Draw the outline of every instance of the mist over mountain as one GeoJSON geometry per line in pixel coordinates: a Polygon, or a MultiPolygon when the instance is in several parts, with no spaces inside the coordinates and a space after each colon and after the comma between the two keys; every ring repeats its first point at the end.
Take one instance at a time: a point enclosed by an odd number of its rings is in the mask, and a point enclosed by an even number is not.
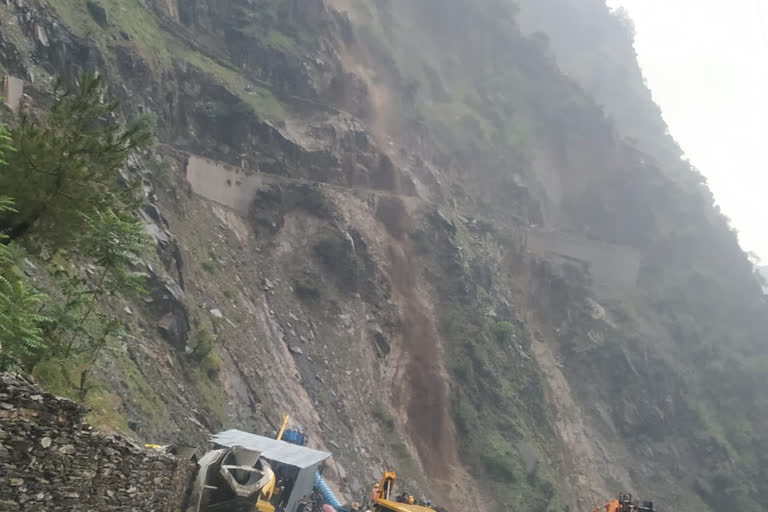
{"type": "Polygon", "coordinates": [[[768,488],[767,304],[758,273],[744,252],[699,172],[684,160],[644,82],[634,50],[632,20],[598,0],[92,0],[29,0],[0,4],[0,73],[7,77],[1,119],[11,130],[0,168],[0,195],[13,199],[13,210],[0,206],[0,229],[12,243],[2,257],[0,299],[24,290],[44,292],[27,311],[0,300],[0,332],[15,332],[2,343],[4,369],[29,371],[46,390],[87,403],[96,427],[123,431],[142,442],[206,444],[209,435],[231,427],[258,433],[277,431],[286,411],[309,436],[312,446],[334,454],[325,476],[344,499],[362,501],[385,470],[394,470],[407,490],[454,510],[588,511],[625,490],[657,504],[659,509],[761,511],[768,488]],[[54,95],[55,76],[80,94],[54,95]],[[91,91],[83,90],[86,72],[99,75],[91,91]]]}

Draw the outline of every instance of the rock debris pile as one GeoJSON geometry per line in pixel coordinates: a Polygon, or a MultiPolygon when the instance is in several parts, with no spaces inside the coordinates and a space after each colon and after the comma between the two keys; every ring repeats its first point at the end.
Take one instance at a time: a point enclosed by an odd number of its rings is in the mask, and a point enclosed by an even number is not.
{"type": "Polygon", "coordinates": [[[182,507],[190,481],[194,475],[195,464],[168,455],[146,451],[123,436],[94,432],[83,420],[84,410],[74,402],[41,392],[28,382],[11,375],[0,375],[0,511],[100,511],[176,511],[182,507]]]}

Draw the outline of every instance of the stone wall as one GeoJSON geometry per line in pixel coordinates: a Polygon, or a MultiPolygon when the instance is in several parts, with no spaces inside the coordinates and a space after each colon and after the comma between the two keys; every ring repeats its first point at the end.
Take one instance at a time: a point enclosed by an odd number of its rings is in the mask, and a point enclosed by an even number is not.
{"type": "Polygon", "coordinates": [[[123,436],[106,434],[94,431],[83,421],[84,410],[76,403],[41,392],[32,385],[14,376],[0,374],[0,511],[46,511],[105,512],[109,511],[174,512],[181,510],[195,467],[193,463],[141,448],[123,436]]]}

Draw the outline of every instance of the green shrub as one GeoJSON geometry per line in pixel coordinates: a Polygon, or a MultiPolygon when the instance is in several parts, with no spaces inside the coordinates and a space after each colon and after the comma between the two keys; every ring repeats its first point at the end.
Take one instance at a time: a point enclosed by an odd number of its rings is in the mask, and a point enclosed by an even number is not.
{"type": "Polygon", "coordinates": [[[215,351],[218,342],[218,338],[211,330],[210,324],[202,324],[191,331],[189,338],[189,343],[192,350],[190,357],[198,366],[199,370],[206,374],[209,379],[215,379],[218,375],[221,365],[221,360],[215,351]]]}
{"type": "Polygon", "coordinates": [[[189,338],[189,344],[192,350],[191,355],[195,360],[200,361],[209,355],[214,349],[218,340],[216,335],[211,331],[211,327],[207,324],[202,324],[191,331],[189,338]]]}
{"type": "Polygon", "coordinates": [[[210,351],[200,362],[200,370],[204,372],[211,380],[215,379],[218,375],[220,370],[222,361],[218,355],[214,351],[210,351]]]}
{"type": "Polygon", "coordinates": [[[321,278],[313,272],[306,271],[292,280],[294,292],[299,298],[307,300],[307,301],[319,298],[322,295],[320,286],[321,282],[321,278]]]}
{"type": "Polygon", "coordinates": [[[502,453],[494,453],[492,454],[487,454],[483,456],[483,463],[490,478],[498,482],[509,483],[514,483],[519,481],[521,476],[521,471],[519,466],[516,462],[510,455],[502,453]]]}
{"type": "Polygon", "coordinates": [[[43,338],[43,332],[41,325],[48,319],[38,313],[41,303],[46,299],[45,295],[26,288],[21,280],[11,281],[0,275],[0,371],[18,368],[30,369],[38,359],[47,346],[43,338]]]}
{"type": "Polygon", "coordinates": [[[382,403],[377,401],[374,406],[372,413],[373,416],[386,431],[391,432],[395,431],[395,420],[394,418],[382,403]]]}
{"type": "Polygon", "coordinates": [[[512,342],[516,337],[516,327],[512,323],[505,321],[500,321],[495,324],[493,328],[493,333],[496,340],[500,343],[507,344],[512,342]]]}
{"type": "Polygon", "coordinates": [[[339,268],[347,259],[347,243],[340,233],[333,231],[326,234],[314,247],[314,251],[322,263],[333,269],[339,268]]]}

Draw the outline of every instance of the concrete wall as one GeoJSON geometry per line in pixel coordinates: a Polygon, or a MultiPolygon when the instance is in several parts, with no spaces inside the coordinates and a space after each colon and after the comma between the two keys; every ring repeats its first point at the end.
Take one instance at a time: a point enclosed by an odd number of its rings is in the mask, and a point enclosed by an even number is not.
{"type": "Polygon", "coordinates": [[[528,247],[531,252],[549,258],[573,258],[588,264],[595,288],[600,296],[608,298],[620,297],[631,293],[635,289],[642,258],[640,252],[632,248],[589,239],[576,234],[553,231],[547,231],[529,230],[528,235],[528,247]]]}
{"type": "Polygon", "coordinates": [[[65,511],[76,512],[140,511],[175,512],[181,509],[195,467],[193,463],[140,448],[125,437],[94,432],[82,420],[84,411],[76,403],[41,392],[33,386],[13,376],[0,374],[0,511],[59,512],[65,511]]]}
{"type": "Polygon", "coordinates": [[[22,96],[23,96],[24,84],[23,80],[9,75],[6,75],[3,82],[3,88],[2,95],[5,99],[5,104],[13,111],[17,113],[20,107],[22,96]]]}
{"type": "Polygon", "coordinates": [[[248,214],[249,206],[254,194],[261,185],[263,180],[262,175],[256,174],[246,175],[244,169],[234,167],[201,157],[190,155],[187,166],[187,179],[192,188],[193,192],[205,198],[233,209],[244,216],[248,214]]]}

